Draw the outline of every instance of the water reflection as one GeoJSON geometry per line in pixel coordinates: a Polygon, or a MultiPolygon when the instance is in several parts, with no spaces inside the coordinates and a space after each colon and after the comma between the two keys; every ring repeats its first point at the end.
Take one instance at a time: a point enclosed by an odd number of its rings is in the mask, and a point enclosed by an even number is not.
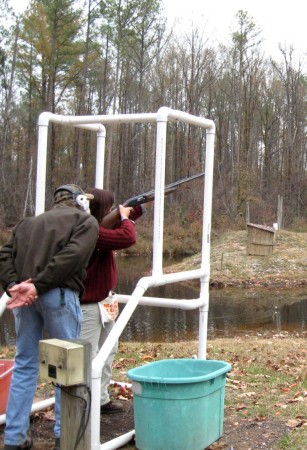
{"type": "MultiPolygon", "coordinates": [[[[307,331],[306,321],[307,317],[307,296],[305,291],[288,291],[273,293],[269,291],[262,291],[251,296],[250,292],[239,290],[225,291],[210,291],[210,302],[208,322],[208,337],[231,336],[242,333],[270,331],[281,332],[281,331],[302,332],[307,331]]],[[[198,339],[198,310],[186,311],[175,309],[139,306],[130,320],[122,336],[122,340],[170,341],[198,339]]],[[[195,298],[194,290],[188,296],[188,288],[180,288],[183,298],[195,298]]],[[[174,298],[179,298],[174,289],[174,298]]],[[[163,296],[161,292],[155,295],[163,296]]]]}
{"type": "MultiPolygon", "coordinates": [[[[210,301],[208,323],[208,337],[225,336],[231,336],[235,334],[259,331],[295,331],[302,332],[307,331],[307,289],[285,290],[266,290],[223,289],[210,291],[210,301]]],[[[122,336],[122,340],[172,341],[198,339],[198,323],[199,317],[198,310],[186,311],[166,308],[142,306],[138,306],[127,326],[122,336]]],[[[151,267],[151,260],[146,261],[142,258],[119,258],[118,262],[120,283],[119,281],[118,292],[130,294],[138,280],[149,272],[144,272],[144,268],[151,267]]],[[[187,287],[182,283],[176,283],[149,289],[144,295],[180,299],[193,299],[199,296],[198,288],[187,287]]],[[[164,266],[170,265],[174,261],[165,261],[164,266]]]]}
{"type": "MultiPolygon", "coordinates": [[[[230,290],[210,290],[210,302],[208,322],[208,337],[227,336],[244,333],[271,331],[307,332],[307,289],[285,290],[246,290],[242,289],[230,290]]],[[[145,306],[138,306],[120,338],[124,341],[131,341],[136,340],[158,342],[166,341],[171,342],[182,340],[193,340],[198,339],[198,310],[186,311],[177,309],[145,306]]],[[[151,261],[143,258],[118,258],[119,278],[118,292],[124,294],[131,294],[138,280],[147,273],[146,268],[151,267],[151,261]]],[[[149,289],[144,295],[180,299],[193,299],[199,296],[198,289],[185,286],[182,282],[149,289]]],[[[13,319],[11,312],[6,311],[1,319],[0,328],[0,345],[15,344],[15,335],[13,319]]],[[[121,309],[125,306],[121,305],[121,309]]]]}

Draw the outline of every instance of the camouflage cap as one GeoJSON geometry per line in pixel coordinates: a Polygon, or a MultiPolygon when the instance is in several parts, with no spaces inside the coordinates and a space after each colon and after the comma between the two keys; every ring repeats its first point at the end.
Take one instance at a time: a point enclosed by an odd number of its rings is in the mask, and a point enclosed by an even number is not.
{"type": "Polygon", "coordinates": [[[85,193],[78,185],[72,184],[65,184],[67,185],[62,185],[55,190],[54,195],[55,203],[58,203],[64,200],[70,199],[74,199],[75,200],[78,195],[82,195],[87,197],[89,200],[94,198],[93,194],[85,193]]]}

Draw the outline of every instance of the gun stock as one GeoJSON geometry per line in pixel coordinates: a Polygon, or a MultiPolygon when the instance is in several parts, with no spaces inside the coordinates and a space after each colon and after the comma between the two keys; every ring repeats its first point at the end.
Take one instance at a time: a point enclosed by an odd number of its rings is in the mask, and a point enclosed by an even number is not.
{"type": "Polygon", "coordinates": [[[119,212],[117,208],[115,208],[105,216],[102,220],[100,224],[102,226],[107,229],[112,229],[120,220],[120,216],[119,212]]]}

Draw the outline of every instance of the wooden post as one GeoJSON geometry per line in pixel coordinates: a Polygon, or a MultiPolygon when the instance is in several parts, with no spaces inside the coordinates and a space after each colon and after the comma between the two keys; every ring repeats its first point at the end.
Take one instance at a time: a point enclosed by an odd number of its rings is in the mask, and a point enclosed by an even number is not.
{"type": "Polygon", "coordinates": [[[250,223],[250,215],[249,202],[246,202],[246,223],[250,223]]]}
{"type": "Polygon", "coordinates": [[[282,222],[283,206],[283,197],[280,195],[278,195],[278,201],[277,214],[277,218],[278,230],[281,230],[282,226],[282,222]]]}
{"type": "Polygon", "coordinates": [[[84,368],[84,384],[82,384],[71,386],[66,386],[61,389],[61,450],[91,450],[91,420],[90,416],[91,410],[91,369],[92,365],[91,356],[91,345],[89,342],[82,340],[73,340],[73,342],[84,346],[84,361],[80,361],[84,368]],[[80,441],[76,447],[76,442],[80,439],[80,441]]]}

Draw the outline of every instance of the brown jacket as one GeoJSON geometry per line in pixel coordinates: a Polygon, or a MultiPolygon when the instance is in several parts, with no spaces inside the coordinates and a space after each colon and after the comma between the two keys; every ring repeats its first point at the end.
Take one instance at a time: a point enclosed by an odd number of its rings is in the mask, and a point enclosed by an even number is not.
{"type": "Polygon", "coordinates": [[[12,282],[20,282],[31,278],[39,294],[41,294],[58,287],[66,287],[79,292],[82,296],[84,288],[83,281],[86,275],[86,267],[93,251],[98,237],[98,223],[94,217],[74,207],[63,206],[46,212],[35,217],[25,218],[18,223],[13,230],[11,240],[0,249],[0,282],[4,289],[12,282]]]}

